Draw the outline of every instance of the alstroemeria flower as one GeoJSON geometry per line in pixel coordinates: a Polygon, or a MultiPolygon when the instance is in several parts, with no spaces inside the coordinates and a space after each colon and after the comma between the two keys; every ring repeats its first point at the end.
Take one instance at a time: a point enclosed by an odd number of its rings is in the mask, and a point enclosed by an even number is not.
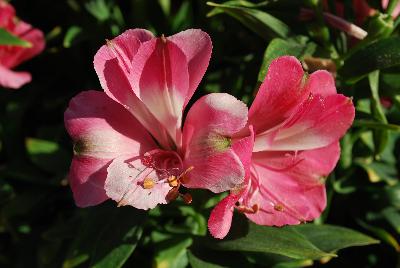
{"type": "Polygon", "coordinates": [[[196,101],[189,111],[183,124],[183,112],[206,70],[210,59],[212,47],[210,37],[204,31],[192,29],[184,31],[170,37],[155,38],[150,32],[140,29],[134,29],[125,32],[100,48],[94,59],[94,65],[102,86],[105,92],[86,91],[73,98],[65,114],[65,125],[74,142],[74,156],[70,170],[69,179],[76,204],[81,207],[96,205],[110,198],[117,201],[119,205],[129,205],[141,209],[148,209],[167,202],[181,195],[190,203],[190,197],[179,194],[179,187],[183,185],[189,188],[204,188],[216,192],[226,191],[243,182],[244,178],[244,167],[233,148],[235,142],[230,138],[246,125],[248,112],[244,103],[227,94],[209,94],[196,101]]]}
{"type": "Polygon", "coordinates": [[[31,81],[31,77],[30,73],[26,72],[13,71],[12,69],[27,60],[28,60],[43,51],[45,44],[43,33],[38,29],[34,28],[29,24],[20,20],[16,17],[14,8],[9,4],[3,0],[0,0],[0,27],[12,34],[32,44],[29,48],[17,46],[0,45],[0,86],[8,88],[17,89],[31,81]]]}
{"type": "Polygon", "coordinates": [[[334,168],[339,158],[340,152],[339,140],[345,133],[352,123],[355,111],[351,99],[337,93],[332,75],[326,71],[316,71],[309,76],[303,72],[302,66],[296,58],[289,56],[284,56],[273,61],[253,103],[249,111],[249,119],[248,123],[250,131],[241,132],[237,136],[248,136],[242,140],[248,143],[238,154],[244,164],[249,164],[244,183],[233,188],[228,196],[219,203],[212,212],[208,223],[210,232],[215,238],[224,238],[230,228],[234,208],[243,213],[252,221],[260,225],[279,226],[290,224],[297,224],[314,219],[319,216],[326,206],[325,178],[334,168]]]}

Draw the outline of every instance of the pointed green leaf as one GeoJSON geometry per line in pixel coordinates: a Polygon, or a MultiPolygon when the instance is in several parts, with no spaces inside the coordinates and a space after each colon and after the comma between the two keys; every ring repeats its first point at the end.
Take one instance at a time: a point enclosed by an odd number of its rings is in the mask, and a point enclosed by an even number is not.
{"type": "Polygon", "coordinates": [[[400,37],[391,37],[389,38],[381,39],[373,43],[361,48],[357,51],[353,53],[350,57],[345,60],[343,67],[339,70],[339,74],[344,77],[348,79],[356,79],[366,75],[373,71],[383,69],[400,65],[400,37]]]}
{"type": "Polygon", "coordinates": [[[379,243],[379,241],[372,238],[357,231],[342,227],[339,226],[327,225],[303,224],[305,225],[300,225],[291,227],[308,239],[312,243],[317,247],[322,250],[326,252],[334,252],[348,247],[369,245],[379,243]]]}
{"type": "Polygon", "coordinates": [[[218,11],[211,11],[208,15],[209,17],[219,13],[223,12],[235,18],[251,30],[262,37],[268,39],[272,37],[285,37],[289,36],[290,28],[283,22],[275,17],[271,15],[266,12],[256,9],[247,7],[243,5],[244,1],[240,1],[242,6],[236,5],[230,1],[225,3],[221,4],[211,2],[207,2],[208,5],[215,7],[218,11]]]}
{"type": "Polygon", "coordinates": [[[4,45],[17,46],[24,47],[28,48],[33,46],[32,45],[31,43],[16,36],[12,34],[5,29],[4,28],[0,28],[0,45],[4,45]]]}

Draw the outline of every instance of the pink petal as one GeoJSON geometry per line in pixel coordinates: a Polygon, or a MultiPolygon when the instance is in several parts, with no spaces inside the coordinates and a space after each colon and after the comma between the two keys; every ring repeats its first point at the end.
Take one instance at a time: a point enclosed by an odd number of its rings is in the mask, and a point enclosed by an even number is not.
{"type": "Polygon", "coordinates": [[[314,72],[313,72],[309,77],[307,81],[307,85],[309,92],[310,92],[314,95],[320,95],[323,97],[336,94],[337,93],[335,85],[335,82],[333,77],[332,74],[325,70],[319,70],[314,72]]]}
{"type": "Polygon", "coordinates": [[[90,190],[91,185],[100,185],[104,183],[106,173],[104,171],[113,158],[123,155],[140,155],[156,147],[151,137],[132,115],[121,106],[109,98],[105,93],[96,91],[87,91],[81,93],[72,99],[64,115],[65,125],[68,132],[74,142],[74,159],[71,168],[70,181],[77,205],[81,206],[97,204],[99,199],[97,197],[102,195],[95,193],[101,191],[96,189],[91,201],[91,196],[85,193],[90,190]]]}
{"type": "Polygon", "coordinates": [[[108,199],[108,197],[104,189],[104,185],[107,174],[107,167],[112,160],[96,158],[88,156],[75,156],[72,161],[69,176],[69,181],[73,194],[75,202],[78,207],[85,207],[97,205],[108,199]]]}
{"type": "Polygon", "coordinates": [[[193,166],[195,168],[188,175],[189,181],[185,182],[185,186],[192,188],[205,188],[215,192],[220,192],[228,190],[243,182],[245,173],[243,165],[232,147],[231,136],[245,126],[247,118],[247,109],[246,105],[229,94],[221,93],[213,93],[205,96],[198,100],[189,111],[184,127],[185,165],[187,167],[193,166]]]}
{"type": "Polygon", "coordinates": [[[170,41],[176,45],[182,50],[186,57],[188,65],[189,79],[189,90],[187,94],[184,106],[187,104],[200,82],[208,66],[210,59],[212,51],[212,44],[211,39],[208,34],[198,29],[188,29],[188,30],[181,32],[167,38],[170,41]]]}
{"type": "Polygon", "coordinates": [[[178,46],[163,37],[142,44],[133,60],[134,69],[132,75],[132,80],[134,92],[167,131],[172,139],[176,144],[180,145],[182,116],[185,101],[187,97],[189,88],[189,82],[188,65],[185,54],[178,46]]]}
{"type": "Polygon", "coordinates": [[[105,185],[107,196],[116,201],[121,206],[129,205],[139,209],[143,209],[145,210],[153,208],[158,204],[166,204],[167,202],[166,197],[171,188],[168,183],[155,183],[153,188],[147,189],[143,186],[145,178],[158,181],[158,175],[157,171],[144,165],[139,157],[128,157],[124,156],[116,159],[112,162],[108,168],[108,174],[105,185]]]}
{"type": "Polygon", "coordinates": [[[230,229],[232,221],[234,207],[239,198],[239,196],[234,195],[230,194],[218,203],[212,211],[209,218],[208,223],[208,228],[212,236],[219,239],[223,239],[228,233],[230,229]]]}
{"type": "Polygon", "coordinates": [[[250,176],[250,169],[252,154],[254,143],[254,139],[255,135],[252,126],[249,126],[249,131],[250,135],[246,137],[238,139],[239,140],[234,140],[232,147],[234,151],[238,156],[245,169],[245,176],[246,178],[250,176]]]}
{"type": "Polygon", "coordinates": [[[325,178],[333,169],[336,164],[340,154],[340,149],[338,141],[326,147],[309,151],[304,151],[296,155],[288,155],[284,154],[272,156],[264,153],[255,155],[253,162],[253,174],[250,191],[244,200],[244,204],[250,207],[256,204],[259,206],[259,211],[253,214],[246,214],[246,216],[257,224],[282,226],[288,224],[297,224],[305,221],[309,221],[319,217],[326,205],[326,196],[324,184],[325,178]],[[295,166],[290,167],[292,161],[298,162],[295,166]],[[290,165],[288,169],[284,169],[286,165],[290,165]]]}
{"type": "Polygon", "coordinates": [[[11,5],[3,0],[0,0],[0,27],[3,28],[8,28],[10,23],[11,23],[12,18],[16,17],[15,16],[15,10],[12,5],[11,5]]]}
{"type": "Polygon", "coordinates": [[[25,84],[30,82],[31,81],[31,77],[30,73],[26,72],[16,72],[9,69],[5,67],[0,64],[0,86],[13,89],[17,89],[24,85],[25,84]]]}
{"type": "Polygon", "coordinates": [[[249,124],[253,125],[256,133],[260,133],[278,125],[288,118],[296,107],[309,95],[309,89],[304,86],[306,82],[301,64],[295,57],[289,56],[284,56],[276,59],[271,63],[266,76],[249,111],[249,124]]]}
{"type": "Polygon", "coordinates": [[[22,21],[18,21],[14,30],[14,34],[23,39],[31,43],[33,47],[27,48],[19,48],[13,56],[13,64],[9,65],[12,68],[27,60],[28,60],[39,54],[44,50],[45,46],[45,40],[43,32],[41,30],[34,28],[29,24],[22,21]]]}
{"type": "Polygon", "coordinates": [[[255,147],[254,151],[262,151],[267,150],[274,151],[297,150],[306,150],[320,148],[328,145],[340,139],[351,125],[354,118],[355,110],[351,99],[339,94],[328,96],[324,98],[318,95],[312,96],[299,107],[297,111],[293,113],[292,117],[286,121],[276,130],[267,132],[257,135],[255,143],[255,147]]]}
{"type": "Polygon", "coordinates": [[[167,147],[169,146],[167,135],[164,129],[154,116],[134,93],[130,80],[131,73],[133,68],[132,61],[142,43],[153,38],[153,35],[148,31],[140,29],[134,29],[125,32],[111,41],[108,41],[108,44],[101,47],[94,57],[94,66],[101,84],[107,95],[121,104],[131,112],[138,120],[157,140],[162,146],[167,147]]]}

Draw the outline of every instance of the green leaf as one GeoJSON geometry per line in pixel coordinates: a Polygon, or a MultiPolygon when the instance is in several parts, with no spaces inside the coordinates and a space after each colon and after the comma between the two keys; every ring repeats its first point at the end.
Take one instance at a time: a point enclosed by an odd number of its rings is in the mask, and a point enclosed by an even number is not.
{"type": "Polygon", "coordinates": [[[382,212],[382,213],[385,218],[392,226],[396,231],[396,232],[400,234],[400,210],[395,208],[396,207],[386,207],[382,212]]]}
{"type": "Polygon", "coordinates": [[[289,36],[290,32],[290,28],[285,23],[269,14],[263,11],[257,9],[245,7],[249,5],[245,5],[246,1],[238,1],[236,5],[234,1],[229,1],[222,4],[215,3],[211,2],[207,2],[207,5],[215,7],[216,11],[211,11],[208,15],[208,17],[221,13],[221,11],[235,18],[251,30],[262,37],[266,39],[273,37],[285,37],[289,36]]]}
{"type": "MultiPolygon", "coordinates": [[[[371,72],[368,76],[372,97],[371,102],[371,112],[373,117],[378,121],[386,125],[388,122],[382,108],[379,95],[379,70],[371,72]]],[[[375,151],[375,155],[379,155],[383,152],[388,142],[389,138],[389,134],[388,130],[384,129],[375,129],[373,132],[374,145],[375,151]]]]}
{"type": "Polygon", "coordinates": [[[388,244],[394,248],[395,250],[399,252],[400,250],[400,246],[396,239],[388,232],[384,229],[371,225],[368,224],[360,220],[357,220],[357,221],[362,227],[371,232],[380,239],[384,242],[388,244]]]}
{"type": "Polygon", "coordinates": [[[188,263],[187,249],[192,243],[192,239],[189,237],[179,237],[175,236],[175,237],[163,241],[156,245],[155,250],[156,250],[155,257],[155,267],[160,267],[160,268],[164,267],[175,268],[186,267],[188,263]]]}
{"type": "Polygon", "coordinates": [[[114,203],[108,202],[97,207],[84,210],[83,221],[76,235],[76,238],[71,245],[68,257],[65,261],[64,265],[79,256],[86,255],[90,255],[90,267],[102,268],[105,267],[121,267],[127,260],[133,252],[142,234],[143,223],[146,214],[139,210],[129,207],[117,208],[114,203]]]}
{"type": "Polygon", "coordinates": [[[345,78],[351,80],[356,80],[374,71],[396,66],[400,65],[400,37],[392,37],[388,38],[382,39],[364,47],[355,52],[345,60],[343,67],[339,69],[339,74],[345,78]]]}
{"type": "Polygon", "coordinates": [[[258,82],[262,82],[265,77],[270,64],[275,59],[280,56],[288,55],[292,55],[301,60],[304,56],[313,54],[317,46],[313,43],[308,43],[306,37],[299,36],[295,38],[286,39],[276,38],[271,41],[268,46],[264,53],[263,60],[258,76],[258,82]]]}
{"type": "Polygon", "coordinates": [[[398,180],[397,177],[397,172],[396,168],[392,165],[375,161],[374,162],[358,160],[354,162],[362,167],[367,173],[368,175],[369,180],[374,183],[382,181],[385,181],[387,184],[392,185],[396,184],[398,180]]]}
{"type": "Polygon", "coordinates": [[[358,120],[354,120],[353,125],[354,126],[359,127],[363,127],[371,129],[378,129],[378,130],[382,129],[391,130],[396,132],[400,132],[400,125],[391,124],[387,124],[370,120],[360,119],[358,120]]]}
{"type": "Polygon", "coordinates": [[[4,45],[17,46],[29,48],[33,46],[32,45],[31,43],[16,36],[12,34],[5,29],[4,28],[0,28],[0,45],[4,45]]]}
{"type": "Polygon", "coordinates": [[[379,243],[379,241],[372,238],[359,232],[346,228],[337,226],[329,225],[304,224],[303,225],[293,226],[292,228],[303,235],[312,243],[317,247],[323,251],[332,253],[345,248],[356,246],[362,246],[374,244],[379,243]]]}
{"type": "Polygon", "coordinates": [[[192,267],[193,268],[222,268],[225,266],[223,266],[209,262],[206,261],[201,259],[196,256],[190,251],[188,251],[188,256],[189,262],[192,267]]]}
{"type": "MultiPolygon", "coordinates": [[[[319,249],[303,236],[291,227],[285,227],[281,228],[262,226],[251,223],[248,226],[248,231],[243,235],[241,233],[239,237],[235,238],[235,231],[231,230],[230,234],[225,240],[213,242],[210,246],[216,250],[237,251],[251,252],[272,253],[282,255],[296,259],[320,259],[324,257],[332,257],[336,255],[327,253],[319,249]]],[[[246,230],[242,227],[239,232],[246,230]]],[[[235,228],[240,228],[236,224],[235,228]]]]}
{"type": "Polygon", "coordinates": [[[82,28],[79,26],[71,26],[67,31],[64,38],[63,42],[63,46],[66,48],[70,48],[73,43],[76,42],[77,39],[82,32],[82,28]]]}
{"type": "Polygon", "coordinates": [[[62,174],[67,172],[69,165],[68,160],[70,157],[69,153],[58,145],[56,142],[41,139],[33,138],[26,138],[25,142],[27,151],[32,162],[44,170],[50,172],[57,174],[62,174]]]}

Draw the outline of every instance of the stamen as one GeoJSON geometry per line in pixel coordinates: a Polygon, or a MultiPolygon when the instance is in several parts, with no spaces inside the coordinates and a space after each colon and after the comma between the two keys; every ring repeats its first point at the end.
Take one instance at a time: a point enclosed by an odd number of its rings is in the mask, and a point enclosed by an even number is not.
{"type": "Polygon", "coordinates": [[[180,194],[180,196],[186,204],[191,204],[192,200],[193,200],[192,196],[188,193],[184,193],[186,194],[180,194]]]}
{"type": "Polygon", "coordinates": [[[179,195],[179,188],[177,187],[175,187],[171,189],[166,196],[167,203],[168,202],[170,202],[176,199],[179,195]]]}
{"type": "Polygon", "coordinates": [[[168,176],[168,180],[167,178],[170,187],[177,187],[179,185],[178,180],[178,178],[176,176],[172,175],[169,178],[168,176]]]}
{"type": "Polygon", "coordinates": [[[154,187],[155,183],[153,179],[148,177],[144,179],[143,184],[143,188],[146,189],[150,189],[154,187]]]}
{"type": "Polygon", "coordinates": [[[254,204],[252,207],[248,207],[243,205],[237,206],[234,207],[239,211],[239,212],[244,213],[254,214],[258,212],[259,210],[260,209],[258,204],[254,204]]]}
{"type": "Polygon", "coordinates": [[[284,210],[284,206],[281,204],[275,204],[274,207],[275,210],[278,211],[283,211],[284,210]]]}
{"type": "Polygon", "coordinates": [[[179,175],[178,180],[179,180],[183,183],[188,183],[189,179],[186,175],[188,174],[186,173],[188,173],[194,169],[194,166],[191,166],[187,168],[184,172],[179,175]]]}

